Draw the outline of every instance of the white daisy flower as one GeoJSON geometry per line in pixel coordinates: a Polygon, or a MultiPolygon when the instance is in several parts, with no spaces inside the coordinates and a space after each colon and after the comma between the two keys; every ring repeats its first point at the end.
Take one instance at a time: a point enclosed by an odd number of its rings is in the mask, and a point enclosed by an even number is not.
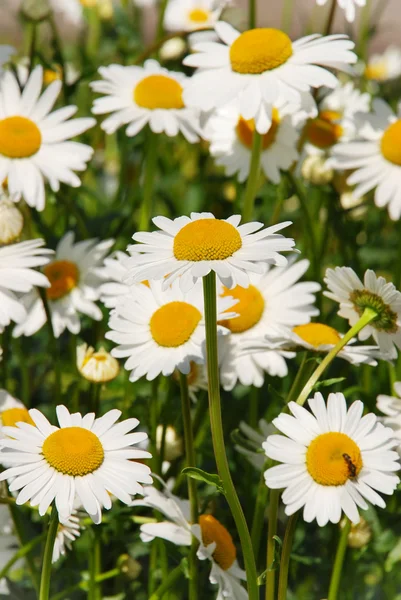
{"type": "Polygon", "coordinates": [[[195,31],[201,29],[209,29],[213,28],[219,17],[225,4],[214,0],[173,0],[167,4],[164,20],[164,28],[168,31],[195,31]]]}
{"type": "MultiPolygon", "coordinates": [[[[72,333],[77,334],[81,330],[80,314],[84,314],[97,321],[101,320],[103,315],[99,307],[95,303],[99,298],[99,290],[102,280],[96,273],[96,269],[101,263],[115,240],[107,240],[100,242],[96,239],[91,239],[74,243],[74,232],[67,232],[57,245],[54,260],[44,268],[44,273],[50,282],[50,286],[46,291],[52,318],[54,333],[58,338],[66,328],[72,333]]],[[[13,331],[14,338],[21,335],[30,336],[37,332],[47,321],[46,315],[41,298],[35,291],[24,298],[24,302],[27,309],[27,316],[13,331]]]]}
{"type": "Polygon", "coordinates": [[[223,290],[222,296],[228,295],[238,300],[233,310],[239,315],[233,319],[225,319],[219,322],[231,331],[231,335],[221,341],[221,360],[220,375],[224,390],[232,390],[238,381],[244,385],[253,385],[260,388],[263,384],[265,371],[272,376],[277,375],[283,377],[288,373],[285,358],[295,357],[293,353],[280,350],[259,350],[242,352],[254,341],[262,339],[268,333],[270,328],[278,324],[289,325],[308,323],[311,317],[319,313],[314,305],[315,299],[314,293],[320,290],[320,284],[313,282],[299,282],[309,266],[309,260],[302,260],[284,267],[265,268],[262,274],[250,273],[250,284],[248,288],[238,286],[230,290],[223,290]]]}
{"type": "Polygon", "coordinates": [[[77,346],[77,368],[81,375],[93,383],[105,383],[111,381],[116,378],[119,372],[119,362],[114,358],[102,346],[97,352],[93,347],[89,346],[85,343],[77,346]]]}
{"type": "Polygon", "coordinates": [[[282,495],[286,514],[291,515],[304,506],[303,517],[307,523],[316,519],[319,526],[340,522],[342,510],[352,523],[359,523],[358,507],[364,510],[368,508],[367,501],[384,509],[385,503],[378,493],[392,495],[400,480],[392,473],[399,470],[398,453],[391,449],[398,443],[393,438],[393,431],[380,423],[372,412],[362,417],[364,407],[361,401],[354,402],[348,410],[343,393],[329,394],[327,406],[321,394],[317,393],[308,402],[313,414],[291,401],[288,406],[293,416],[283,413],[273,420],[273,425],[285,435],[269,436],[263,446],[268,457],[283,464],[268,469],[265,473],[266,486],[275,489],[285,489],[282,495]]]}
{"type": "Polygon", "coordinates": [[[398,220],[401,216],[401,104],[398,109],[398,115],[395,115],[389,105],[380,98],[375,98],[373,102],[373,115],[361,115],[359,119],[358,134],[362,140],[338,145],[333,150],[332,165],[338,169],[355,169],[354,173],[349,176],[346,182],[350,185],[356,185],[354,192],[355,197],[360,197],[371,190],[375,190],[375,204],[380,208],[388,205],[388,211],[391,219],[398,220]]]}
{"type": "Polygon", "coordinates": [[[81,532],[80,522],[74,511],[69,518],[59,522],[55,541],[53,549],[52,559],[52,563],[57,562],[60,558],[66,554],[66,550],[71,550],[73,542],[80,536],[81,532]]]}
{"type": "Polygon", "coordinates": [[[112,256],[105,258],[102,266],[96,269],[96,274],[100,276],[106,282],[101,284],[99,290],[101,302],[108,308],[115,308],[118,303],[123,297],[129,293],[130,286],[125,283],[125,279],[128,277],[129,271],[127,264],[129,256],[123,252],[117,250],[112,256]]]}
{"type": "Polygon", "coordinates": [[[23,229],[24,221],[22,213],[15,205],[18,200],[18,196],[11,197],[4,193],[0,193],[0,246],[9,244],[16,241],[20,236],[23,229]]]}
{"type": "Polygon", "coordinates": [[[184,65],[200,68],[183,93],[184,101],[190,106],[196,106],[205,112],[226,105],[236,97],[239,102],[240,113],[245,120],[255,119],[257,132],[266,133],[271,126],[272,109],[279,97],[292,103],[296,102],[301,103],[301,93],[321,86],[336,87],[338,79],[324,67],[344,68],[348,64],[356,63],[356,55],[351,51],[354,45],[345,35],[334,35],[325,37],[315,34],[303,38],[293,43],[285,33],[277,29],[265,28],[252,29],[241,34],[226,22],[218,22],[214,27],[223,43],[208,42],[194,45],[195,53],[184,58],[184,65]]]}
{"type": "Polygon", "coordinates": [[[373,54],[368,60],[364,70],[364,75],[367,79],[379,82],[384,82],[398,78],[401,74],[401,50],[398,46],[389,45],[382,54],[373,54]]]}
{"type": "MultiPolygon", "coordinates": [[[[346,20],[351,23],[355,20],[356,12],[356,7],[362,7],[366,5],[366,0],[337,0],[338,5],[345,13],[346,20]]],[[[327,2],[327,0],[316,0],[316,4],[319,6],[324,6],[327,2]]]]}
{"type": "MultiPolygon", "coordinates": [[[[161,373],[166,376],[170,375],[177,369],[185,374],[190,374],[190,361],[204,363],[205,326],[202,287],[200,283],[187,292],[182,292],[177,281],[167,290],[162,290],[162,282],[152,281],[149,286],[141,284],[135,286],[113,312],[109,322],[110,330],[105,337],[120,345],[112,351],[112,355],[118,358],[127,358],[125,368],[131,371],[130,381],[136,381],[144,375],[151,381],[161,373]]],[[[229,310],[235,303],[231,297],[219,300],[218,311],[220,319],[224,310],[229,310]]],[[[218,334],[229,333],[222,327],[218,327],[218,334]]],[[[234,317],[235,312],[229,312],[234,317]]]]}
{"type": "Polygon", "coordinates": [[[371,269],[365,272],[363,284],[352,268],[346,267],[337,267],[333,269],[327,269],[324,280],[329,290],[325,295],[340,304],[338,315],[348,320],[350,326],[355,325],[362,315],[366,307],[370,308],[376,312],[378,316],[360,331],[358,338],[363,341],[372,336],[387,359],[396,358],[397,354],[396,346],[401,350],[401,293],[397,291],[393,283],[389,283],[381,276],[377,277],[371,269]]]}
{"type": "Polygon", "coordinates": [[[0,474],[0,481],[13,478],[9,491],[19,491],[16,502],[19,506],[29,501],[31,505],[39,507],[39,513],[42,517],[54,500],[62,522],[73,514],[74,502],[77,498],[95,523],[101,523],[101,508],[111,509],[111,494],[126,504],[131,504],[131,495],[142,493],[141,483],[152,483],[149,467],[135,460],[152,457],[149,452],[131,447],[147,439],[147,434],[142,432],[127,434],[139,424],[138,419],[130,419],[115,425],[122,412],[114,408],[98,419],[93,412],[82,417],[79,413],[70,414],[67,408],[61,405],[56,410],[60,427],[52,426],[44,415],[36,409],[31,409],[29,413],[35,424],[18,423],[16,427],[4,427],[2,432],[14,439],[4,438],[0,443],[0,458],[13,466],[0,474]]]}
{"type": "Polygon", "coordinates": [[[189,502],[172,495],[166,488],[162,492],[150,486],[144,486],[144,499],[133,501],[132,506],[145,506],[161,512],[168,520],[141,525],[141,539],[145,542],[152,541],[156,536],[178,545],[191,546],[192,534],[199,540],[199,547],[197,555],[200,560],[211,560],[212,566],[209,578],[210,582],[218,585],[218,592],[217,599],[245,600],[249,597],[240,582],[246,580],[245,572],[240,568],[236,559],[236,549],[231,536],[227,529],[216,519],[211,515],[200,515],[198,524],[191,524],[189,502]]]}
{"type": "Polygon", "coordinates": [[[4,64],[8,62],[13,53],[15,53],[15,49],[11,46],[7,45],[0,45],[0,77],[2,73],[2,68],[4,64]]]}
{"type": "MultiPolygon", "coordinates": [[[[244,119],[241,115],[238,101],[214,111],[208,122],[205,131],[205,136],[210,142],[210,154],[216,158],[216,165],[225,167],[226,176],[231,176],[238,173],[238,179],[241,183],[248,178],[249,174],[255,123],[253,119],[249,120],[244,119]]],[[[285,102],[278,101],[273,108],[271,125],[268,131],[262,136],[262,148],[260,160],[261,167],[266,177],[276,184],[280,181],[280,170],[288,170],[298,158],[297,145],[299,134],[294,124],[292,107],[285,102]]]]}
{"type": "Polygon", "coordinates": [[[74,171],[84,171],[93,153],[93,149],[89,146],[69,140],[96,124],[93,118],[68,119],[78,110],[76,106],[67,106],[50,113],[62,86],[60,81],[54,81],[41,96],[43,69],[38,65],[32,72],[22,92],[13,73],[9,70],[4,74],[0,88],[0,181],[8,178],[8,187],[10,194],[19,194],[23,196],[28,205],[40,211],[45,208],[45,197],[44,180],[48,181],[53,192],[59,191],[60,182],[76,187],[81,186],[81,181],[74,171]]]}
{"type": "Polygon", "coordinates": [[[239,225],[241,219],[239,215],[232,216],[226,220],[216,219],[212,213],[193,213],[188,217],[184,216],[171,220],[165,217],[155,217],[152,222],[163,231],[150,233],[140,232],[133,235],[133,239],[141,243],[127,247],[132,259],[127,263],[130,270],[129,283],[139,282],[145,279],[160,279],[164,277],[164,288],[168,287],[178,276],[182,290],[188,290],[194,285],[197,279],[203,277],[213,270],[223,284],[230,288],[239,285],[246,288],[249,284],[248,271],[259,273],[263,272],[263,263],[276,264],[284,267],[288,260],[279,253],[291,250],[295,244],[294,240],[275,233],[288,226],[292,222],[285,222],[260,230],[263,226],[260,222],[253,222],[239,225]]]}
{"type": "Polygon", "coordinates": [[[50,283],[46,275],[33,269],[47,264],[53,251],[43,247],[45,242],[41,239],[35,239],[0,247],[0,332],[13,321],[20,324],[26,317],[26,311],[19,298],[19,294],[30,292],[34,286],[49,287],[50,283]]]}
{"type": "Polygon", "coordinates": [[[187,106],[183,99],[183,93],[188,83],[188,78],[182,73],[170,71],[164,68],[155,60],[147,60],[143,67],[137,66],[125,66],[114,64],[107,67],[100,67],[99,72],[104,79],[90,83],[92,90],[105,96],[95,99],[92,110],[94,114],[113,113],[101,123],[101,128],[109,134],[114,133],[118,128],[127,125],[126,134],[131,137],[135,135],[148,124],[153,133],[165,133],[169,136],[176,136],[180,131],[189,142],[194,143],[198,141],[200,132],[198,111],[187,106]]]}
{"type": "Polygon", "coordinates": [[[0,389],[0,437],[4,437],[3,431],[3,427],[15,427],[18,422],[24,422],[33,425],[34,423],[29,414],[28,410],[22,402],[15,398],[5,389],[0,389]]]}
{"type": "Polygon", "coordinates": [[[391,396],[380,394],[377,398],[377,403],[376,403],[378,410],[382,412],[385,416],[380,419],[383,424],[389,427],[391,427],[394,432],[394,436],[399,442],[398,451],[401,456],[401,382],[395,382],[393,387],[396,394],[396,396],[391,396]]]}
{"type": "Polygon", "coordinates": [[[240,421],[238,435],[236,439],[235,450],[246,457],[249,463],[257,470],[261,472],[266,462],[266,457],[263,448],[263,444],[268,436],[276,432],[274,426],[263,419],[260,419],[258,423],[258,430],[254,429],[249,425],[243,421],[240,421]]]}

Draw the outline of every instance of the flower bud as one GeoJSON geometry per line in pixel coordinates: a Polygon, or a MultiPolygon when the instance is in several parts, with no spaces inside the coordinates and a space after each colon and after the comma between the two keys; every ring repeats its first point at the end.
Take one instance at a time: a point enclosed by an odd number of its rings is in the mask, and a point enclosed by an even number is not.
{"type": "MultiPolygon", "coordinates": [[[[176,431],[172,426],[167,426],[165,431],[164,450],[164,459],[169,462],[174,460],[183,454],[183,443],[182,438],[178,436],[176,431]]],[[[159,425],[156,430],[156,446],[158,451],[160,451],[162,444],[162,440],[164,425],[159,425]]]]}
{"type": "Polygon", "coordinates": [[[18,239],[22,231],[24,222],[22,214],[13,201],[6,195],[2,195],[0,198],[0,245],[4,245],[9,244],[18,239]]]}
{"type": "Polygon", "coordinates": [[[96,353],[93,347],[88,347],[87,344],[83,344],[77,347],[77,368],[82,376],[91,382],[96,383],[105,383],[114,379],[119,374],[119,362],[113,357],[102,347],[96,353]]]}
{"type": "Polygon", "coordinates": [[[301,171],[304,178],[308,181],[315,185],[323,185],[328,183],[332,180],[334,173],[333,169],[327,168],[326,163],[327,159],[325,157],[318,155],[312,155],[307,157],[304,161],[302,165],[301,171]]]}

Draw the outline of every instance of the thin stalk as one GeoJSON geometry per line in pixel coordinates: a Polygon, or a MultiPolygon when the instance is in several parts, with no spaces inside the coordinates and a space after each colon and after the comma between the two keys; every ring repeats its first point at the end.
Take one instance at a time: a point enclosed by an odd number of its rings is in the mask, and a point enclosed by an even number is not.
{"type": "Polygon", "coordinates": [[[40,543],[45,539],[47,533],[43,533],[21,547],[9,560],[0,571],[0,580],[8,575],[7,574],[11,568],[19,559],[24,557],[28,554],[40,543]]]}
{"type": "Polygon", "coordinates": [[[340,538],[338,544],[333,568],[330,583],[328,596],[328,600],[337,600],[342,571],[343,564],[346,550],[347,546],[348,537],[351,527],[351,523],[347,517],[347,521],[341,532],[340,538]]]}
{"type": "Polygon", "coordinates": [[[305,384],[303,383],[308,380],[314,369],[315,364],[317,364],[312,361],[308,362],[308,352],[304,352],[301,364],[294,379],[291,387],[287,396],[286,404],[295,400],[300,392],[300,386],[305,384]]]}
{"type": "Polygon", "coordinates": [[[257,15],[257,0],[248,0],[249,18],[249,29],[252,29],[256,27],[257,15]]]}
{"type": "Polygon", "coordinates": [[[362,60],[366,61],[368,52],[369,38],[370,30],[371,4],[371,0],[367,0],[365,6],[362,8],[359,29],[358,54],[362,60]]]}
{"type": "Polygon", "coordinates": [[[288,34],[290,33],[291,29],[292,22],[293,6],[293,0],[284,0],[284,2],[282,14],[282,22],[281,29],[288,34]]]}
{"type": "Polygon", "coordinates": [[[91,384],[92,388],[92,395],[91,393],[92,399],[92,404],[91,408],[93,412],[97,415],[99,412],[100,405],[100,401],[102,386],[104,384],[98,383],[93,383],[91,384]]]}
{"type": "Polygon", "coordinates": [[[251,537],[253,549],[256,561],[259,553],[262,532],[265,512],[267,503],[268,493],[268,489],[265,482],[264,474],[264,470],[263,468],[260,478],[258,486],[257,494],[253,516],[251,531],[251,537]]]}
{"type": "Polygon", "coordinates": [[[246,569],[249,599],[258,600],[259,596],[256,568],[251,539],[243,511],[232,480],[227,459],[222,422],[218,365],[217,332],[216,287],[216,272],[212,271],[203,278],[203,283],[206,329],[206,344],[208,379],[209,409],[214,453],[219,475],[222,481],[225,495],[235,522],[240,539],[246,569]]]}
{"type": "Polygon", "coordinates": [[[66,62],[64,58],[64,53],[62,48],[62,44],[61,40],[54,17],[51,12],[48,19],[52,32],[55,51],[54,56],[56,60],[60,65],[61,68],[62,86],[64,97],[67,102],[68,99],[68,87],[66,83],[66,62]]]}
{"type": "MultiPolygon", "coordinates": [[[[186,466],[191,467],[196,467],[196,463],[194,445],[190,408],[190,400],[188,390],[188,380],[186,375],[180,372],[180,381],[181,401],[183,421],[185,446],[186,466]]],[[[190,600],[196,600],[198,596],[198,580],[197,557],[196,555],[198,546],[198,542],[194,535],[192,537],[191,547],[189,557],[189,569],[190,573],[189,584],[189,596],[190,600]]],[[[187,477],[188,492],[190,503],[191,523],[198,523],[198,503],[196,482],[192,477],[187,477]]]]}
{"type": "Polygon", "coordinates": [[[278,600],[287,600],[287,591],[288,579],[289,565],[292,546],[298,517],[298,513],[295,513],[289,518],[285,533],[281,555],[279,580],[278,589],[278,600]]]}
{"type": "Polygon", "coordinates": [[[34,67],[35,56],[36,48],[37,28],[37,24],[36,22],[32,22],[29,24],[29,28],[31,35],[29,53],[29,73],[31,73],[34,67]]]}
{"type": "Polygon", "coordinates": [[[277,520],[280,491],[274,489],[270,491],[270,497],[268,513],[268,525],[267,548],[266,579],[266,583],[265,600],[275,600],[275,569],[273,567],[275,555],[275,543],[274,537],[277,533],[277,520]]]}
{"type": "Polygon", "coordinates": [[[148,231],[152,212],[153,202],[153,190],[157,160],[157,136],[149,130],[147,153],[144,168],[143,193],[143,197],[141,207],[139,223],[139,231],[148,231]]]}
{"type": "Polygon", "coordinates": [[[250,221],[253,217],[255,197],[257,192],[260,169],[260,160],[262,145],[262,135],[255,130],[253,134],[252,151],[250,163],[250,170],[244,195],[242,214],[242,220],[246,222],[250,221]]]}
{"type": "Polygon", "coordinates": [[[59,522],[57,509],[55,505],[53,505],[49,523],[42,565],[39,600],[49,600],[50,583],[52,560],[53,549],[56,537],[59,522]]]}
{"type": "Polygon", "coordinates": [[[178,580],[183,574],[182,568],[180,564],[175,569],[171,571],[169,575],[165,580],[158,588],[149,598],[149,600],[160,600],[163,596],[178,580]]]}
{"type": "Polygon", "coordinates": [[[101,571],[101,542],[100,531],[97,529],[93,529],[93,542],[91,550],[89,575],[90,575],[89,581],[89,585],[88,596],[89,600],[101,600],[102,596],[101,587],[97,581],[97,578],[101,571]]]}
{"type": "Polygon", "coordinates": [[[250,392],[249,409],[248,422],[251,428],[256,428],[258,423],[259,405],[259,388],[253,387],[250,392]]]}
{"type": "Polygon", "coordinates": [[[361,330],[372,321],[377,318],[377,313],[370,308],[366,308],[360,319],[334,347],[327,355],[308,380],[301,392],[297,400],[297,404],[303,405],[309,396],[313,388],[325,370],[336,356],[349,341],[352,338],[358,335],[361,330]]]}
{"type": "Polygon", "coordinates": [[[334,20],[336,10],[337,0],[332,0],[326,23],[326,25],[323,34],[324,35],[326,36],[330,34],[334,20]]]}
{"type": "MultiPolygon", "coordinates": [[[[70,596],[74,592],[79,590],[83,590],[87,584],[87,580],[83,580],[75,584],[52,596],[50,600],[61,600],[70,596]]],[[[120,569],[116,568],[101,574],[97,576],[96,581],[98,583],[116,577],[121,573],[120,569]]]]}
{"type": "Polygon", "coordinates": [[[47,297],[46,292],[43,288],[38,288],[42,301],[46,315],[49,334],[49,343],[52,356],[55,364],[54,375],[55,373],[54,395],[55,393],[54,401],[56,406],[61,403],[61,369],[60,358],[58,348],[58,343],[55,334],[52,321],[52,317],[47,297]]]}

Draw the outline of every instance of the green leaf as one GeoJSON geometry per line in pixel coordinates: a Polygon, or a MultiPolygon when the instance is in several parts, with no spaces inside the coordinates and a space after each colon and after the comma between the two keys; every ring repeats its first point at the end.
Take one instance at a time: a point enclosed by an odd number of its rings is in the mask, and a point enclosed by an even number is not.
{"type": "Polygon", "coordinates": [[[201,469],[193,467],[187,467],[182,470],[182,473],[196,480],[202,481],[217,488],[220,493],[225,494],[223,483],[219,476],[216,474],[211,474],[206,472],[201,469]]]}
{"type": "Polygon", "coordinates": [[[347,378],[343,377],[339,377],[337,378],[333,378],[321,381],[316,383],[313,390],[317,391],[321,388],[328,387],[342,382],[347,378]]]}

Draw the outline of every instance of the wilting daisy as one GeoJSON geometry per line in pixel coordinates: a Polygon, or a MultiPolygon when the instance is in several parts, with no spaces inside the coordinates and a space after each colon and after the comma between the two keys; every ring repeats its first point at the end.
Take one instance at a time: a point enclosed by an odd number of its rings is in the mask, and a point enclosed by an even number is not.
{"type": "Polygon", "coordinates": [[[390,396],[382,394],[378,395],[377,400],[377,409],[387,416],[380,419],[385,425],[392,428],[394,432],[394,436],[399,442],[398,450],[401,455],[401,382],[395,382],[393,387],[396,394],[396,396],[390,396]]]}
{"type": "Polygon", "coordinates": [[[36,239],[5,246],[0,248],[0,332],[12,321],[19,323],[23,321],[26,317],[26,311],[19,298],[19,294],[30,292],[34,286],[49,287],[49,281],[46,275],[33,269],[46,264],[50,261],[49,255],[53,254],[52,250],[43,248],[44,242],[42,239],[36,239]]]}
{"type": "Polygon", "coordinates": [[[84,343],[78,346],[77,347],[77,368],[81,375],[93,383],[106,383],[116,378],[119,372],[119,363],[115,358],[102,347],[97,351],[92,347],[84,343]]]}
{"type": "Polygon", "coordinates": [[[273,425],[285,435],[270,435],[263,446],[268,457],[283,464],[268,469],[265,473],[266,486],[275,489],[285,489],[282,495],[286,514],[291,515],[304,506],[303,517],[305,521],[310,522],[316,519],[319,526],[340,522],[342,510],[353,523],[359,522],[358,507],[364,510],[368,508],[367,501],[384,509],[385,503],[378,493],[392,495],[400,480],[392,473],[399,470],[398,453],[392,450],[397,443],[390,428],[384,427],[371,412],[363,417],[363,402],[355,401],[348,410],[343,393],[329,394],[327,406],[321,394],[317,393],[308,401],[311,412],[291,401],[288,406],[293,416],[283,413],[273,420],[273,425]]]}
{"type": "Polygon", "coordinates": [[[15,427],[18,422],[26,422],[24,423],[34,424],[29,414],[28,410],[22,402],[15,398],[5,389],[0,389],[0,437],[4,437],[2,431],[4,427],[15,427]]]}
{"type": "Polygon", "coordinates": [[[19,237],[22,231],[24,223],[23,215],[16,205],[16,201],[18,201],[18,196],[11,197],[4,193],[0,193],[0,245],[6,245],[16,241],[19,237]]]}
{"type": "Polygon", "coordinates": [[[377,277],[371,269],[365,272],[363,284],[352,268],[346,267],[337,267],[333,269],[327,269],[324,280],[329,290],[325,295],[340,304],[338,315],[348,320],[350,327],[357,323],[366,308],[370,308],[377,313],[378,317],[361,330],[358,336],[360,340],[365,340],[372,336],[387,359],[391,359],[397,356],[396,346],[401,349],[401,293],[397,291],[393,283],[389,283],[381,276],[377,277]]]}
{"type": "Polygon", "coordinates": [[[401,48],[392,45],[387,47],[382,54],[373,54],[368,60],[364,70],[364,75],[367,79],[382,82],[392,80],[401,76],[401,48]]]}
{"type": "Polygon", "coordinates": [[[164,26],[167,31],[193,31],[201,29],[208,29],[213,28],[219,17],[224,3],[213,0],[173,0],[167,4],[164,20],[164,26]]]}
{"type": "Polygon", "coordinates": [[[396,116],[389,105],[382,99],[376,98],[373,102],[373,114],[367,115],[361,115],[358,131],[361,141],[357,141],[338,145],[333,151],[334,158],[332,164],[339,169],[355,169],[354,173],[349,176],[346,182],[350,185],[356,185],[354,192],[355,197],[360,197],[371,190],[375,190],[375,204],[379,207],[388,206],[388,211],[391,219],[398,220],[401,215],[401,105],[396,116]]]}
{"type": "Polygon", "coordinates": [[[295,243],[293,239],[286,238],[276,233],[292,223],[285,222],[260,230],[263,226],[260,222],[255,222],[239,225],[241,218],[238,214],[225,220],[217,219],[210,213],[191,213],[190,217],[183,216],[172,220],[165,217],[155,217],[153,223],[163,231],[150,233],[140,232],[133,235],[133,239],[140,243],[127,248],[132,257],[128,263],[130,274],[129,282],[139,282],[145,279],[160,279],[165,277],[164,287],[168,287],[178,276],[182,290],[188,290],[194,285],[197,279],[206,275],[213,270],[224,285],[230,288],[238,284],[246,288],[249,284],[248,271],[262,273],[264,263],[286,265],[288,260],[279,253],[291,250],[295,243]]]}
{"type": "Polygon", "coordinates": [[[69,518],[59,522],[55,541],[53,549],[52,560],[52,564],[58,561],[60,557],[65,555],[67,550],[71,550],[72,544],[81,534],[81,528],[79,519],[74,512],[69,518]]]}
{"type": "Polygon", "coordinates": [[[286,325],[295,325],[309,322],[311,317],[319,313],[314,305],[315,299],[314,293],[320,290],[320,284],[313,282],[299,282],[309,266],[309,261],[303,260],[284,267],[266,268],[262,274],[250,273],[250,284],[248,288],[237,286],[231,290],[223,289],[222,293],[223,297],[227,295],[237,299],[239,303],[234,306],[234,311],[239,315],[233,319],[225,319],[219,322],[231,331],[231,335],[221,342],[221,379],[224,389],[232,390],[238,380],[244,385],[253,385],[260,388],[263,384],[265,372],[283,377],[288,373],[285,358],[294,357],[293,353],[265,349],[246,352],[241,351],[255,340],[259,340],[267,334],[270,328],[280,323],[286,325]]]}
{"type": "MultiPolygon", "coordinates": [[[[79,333],[81,326],[79,314],[84,314],[97,321],[102,320],[102,313],[100,309],[95,303],[99,298],[99,290],[102,280],[96,273],[96,269],[102,262],[105,256],[114,242],[113,240],[107,240],[100,242],[96,239],[86,240],[74,243],[74,232],[67,232],[60,241],[57,246],[54,260],[44,268],[44,273],[50,282],[50,287],[45,291],[49,302],[55,336],[59,337],[66,328],[73,334],[79,333]]],[[[31,336],[46,323],[47,319],[41,298],[35,291],[24,298],[24,303],[27,309],[27,317],[14,330],[13,334],[16,338],[21,335],[31,336]]]]}
{"type": "Polygon", "coordinates": [[[147,60],[143,67],[135,66],[125,66],[114,64],[107,67],[100,67],[99,72],[104,79],[90,84],[94,91],[106,95],[94,101],[92,112],[96,114],[113,113],[101,123],[101,127],[109,134],[113,133],[120,127],[127,125],[126,134],[133,137],[148,124],[154,133],[164,132],[169,136],[176,136],[180,131],[190,143],[198,141],[200,132],[198,112],[192,108],[188,108],[183,99],[183,94],[189,79],[182,73],[170,71],[164,68],[155,60],[147,60]]]}
{"type": "Polygon", "coordinates": [[[322,38],[317,34],[305,37],[293,43],[286,33],[276,29],[268,28],[252,29],[241,34],[226,22],[218,22],[214,28],[223,43],[208,42],[194,45],[195,53],[184,58],[184,64],[201,69],[192,78],[183,95],[185,103],[205,111],[224,106],[237,97],[241,115],[245,120],[254,119],[257,132],[266,133],[272,124],[272,110],[279,97],[290,102],[301,102],[301,93],[322,86],[332,88],[337,85],[338,79],[324,67],[344,68],[348,64],[356,63],[356,55],[351,51],[354,45],[345,35],[335,35],[322,38]]]}
{"type": "Polygon", "coordinates": [[[94,522],[101,523],[101,508],[111,509],[111,494],[126,504],[131,504],[133,494],[142,493],[141,483],[152,483],[149,467],[136,460],[151,457],[149,452],[131,447],[147,439],[147,434],[142,432],[128,434],[140,424],[137,419],[131,419],[115,424],[122,412],[114,408],[98,419],[93,412],[82,417],[79,413],[70,414],[66,406],[57,406],[56,410],[60,427],[52,426],[44,415],[34,408],[28,411],[35,425],[19,423],[14,427],[3,427],[3,433],[11,437],[0,440],[0,460],[14,466],[0,474],[0,481],[13,478],[9,486],[10,491],[19,491],[16,501],[20,505],[30,501],[32,506],[38,506],[40,515],[44,515],[54,499],[61,521],[68,519],[72,515],[75,499],[79,500],[94,522]]]}
{"type": "Polygon", "coordinates": [[[200,515],[198,524],[191,524],[189,502],[172,495],[165,487],[163,493],[151,486],[144,486],[144,499],[133,501],[132,506],[145,506],[161,512],[168,520],[141,525],[141,539],[145,542],[152,541],[156,536],[180,546],[190,546],[193,534],[200,543],[197,555],[200,560],[211,560],[212,566],[209,578],[210,582],[218,585],[218,599],[229,598],[233,600],[245,600],[249,597],[240,582],[246,579],[245,572],[239,568],[236,556],[236,549],[231,536],[227,529],[215,518],[211,515],[200,515]]]}
{"type": "Polygon", "coordinates": [[[82,133],[95,124],[95,119],[89,118],[69,119],[77,110],[77,106],[67,106],[50,113],[62,86],[61,81],[54,81],[41,96],[43,69],[38,65],[32,72],[21,93],[17,80],[11,71],[7,71],[3,77],[0,90],[0,181],[8,180],[8,187],[10,194],[21,194],[29,205],[41,211],[45,205],[45,197],[44,180],[48,181],[53,191],[58,192],[61,182],[75,187],[81,186],[81,181],[74,171],[85,171],[87,161],[92,157],[93,149],[89,146],[69,140],[82,133]]]}
{"type": "Polygon", "coordinates": [[[100,299],[107,308],[115,308],[121,298],[128,294],[130,286],[125,283],[125,279],[129,272],[127,264],[129,258],[124,252],[118,251],[111,256],[105,258],[102,266],[96,269],[96,273],[106,282],[101,284],[99,291],[100,295],[100,299]]]}
{"type": "MultiPolygon", "coordinates": [[[[340,8],[344,10],[345,14],[346,20],[351,23],[355,20],[356,12],[356,7],[362,7],[366,5],[366,0],[337,0],[337,3],[340,8]]],[[[320,6],[327,4],[327,0],[316,0],[316,4],[320,6]]]]}
{"type": "MultiPolygon", "coordinates": [[[[168,290],[162,291],[162,282],[152,281],[149,286],[142,284],[135,286],[113,312],[109,322],[110,330],[105,337],[120,345],[112,351],[112,356],[127,358],[125,368],[131,371],[130,380],[135,381],[144,376],[151,380],[161,373],[166,376],[170,375],[177,369],[185,374],[190,373],[190,361],[201,363],[205,362],[204,350],[205,326],[202,287],[200,283],[187,292],[182,292],[176,280],[168,290]]],[[[229,297],[219,301],[218,311],[220,317],[225,310],[230,310],[231,317],[235,315],[234,299],[229,297]]],[[[218,327],[218,334],[229,333],[222,327],[218,327]]]]}
{"type": "MultiPolygon", "coordinates": [[[[208,122],[205,132],[205,136],[210,142],[210,152],[216,159],[216,165],[224,166],[227,177],[237,173],[240,182],[244,181],[249,175],[252,146],[255,128],[255,123],[254,119],[246,120],[241,115],[238,102],[235,102],[214,112],[208,122]]],[[[296,146],[299,135],[293,120],[293,110],[288,103],[278,101],[273,108],[271,125],[268,131],[262,136],[262,148],[260,161],[264,174],[274,183],[278,184],[280,180],[280,169],[288,170],[298,157],[296,146]]]]}

